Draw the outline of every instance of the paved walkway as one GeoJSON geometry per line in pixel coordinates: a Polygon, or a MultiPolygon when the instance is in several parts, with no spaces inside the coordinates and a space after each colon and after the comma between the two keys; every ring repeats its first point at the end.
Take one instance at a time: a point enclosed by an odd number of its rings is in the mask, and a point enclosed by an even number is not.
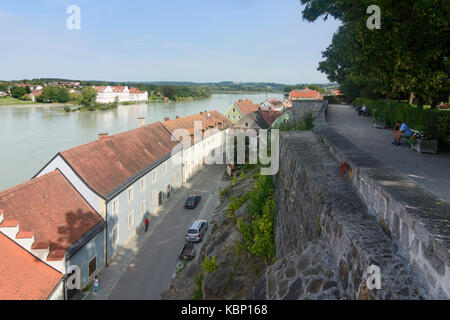
{"type": "Polygon", "coordinates": [[[432,193],[450,203],[450,154],[424,154],[411,150],[405,141],[400,147],[396,147],[391,144],[392,138],[392,129],[377,129],[372,126],[371,122],[372,118],[368,117],[358,116],[357,112],[350,106],[342,105],[329,105],[327,115],[327,120],[330,126],[347,138],[354,144],[391,168],[404,174],[432,193]]]}
{"type": "Polygon", "coordinates": [[[96,293],[90,292],[83,298],[88,300],[125,299],[134,299],[138,300],[147,299],[160,299],[160,293],[167,288],[178,264],[178,256],[184,244],[184,235],[190,223],[197,219],[209,219],[219,202],[219,188],[230,183],[221,179],[225,173],[225,165],[213,165],[200,170],[198,174],[182,187],[174,193],[170,200],[163,204],[161,208],[151,215],[149,231],[145,233],[142,227],[136,236],[130,239],[124,246],[120,248],[110,264],[99,274],[100,290],[96,293]],[[192,210],[184,209],[184,203],[187,195],[192,193],[200,194],[202,199],[198,207],[192,210]]]}

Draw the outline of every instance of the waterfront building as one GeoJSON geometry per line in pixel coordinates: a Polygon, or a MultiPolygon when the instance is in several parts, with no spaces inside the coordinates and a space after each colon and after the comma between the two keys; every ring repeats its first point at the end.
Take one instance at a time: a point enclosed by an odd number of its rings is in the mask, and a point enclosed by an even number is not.
{"type": "Polygon", "coordinates": [[[182,150],[178,142],[160,122],[145,125],[141,123],[139,128],[115,135],[100,134],[98,140],[58,153],[36,176],[41,176],[58,168],[75,188],[107,223],[107,231],[105,237],[106,262],[109,262],[119,248],[125,244],[137,231],[143,220],[158,208],[165,201],[170,198],[174,190],[182,185],[182,175],[181,164],[182,150]]]}
{"type": "MultiPolygon", "coordinates": [[[[6,241],[1,241],[2,250],[7,251],[23,260],[23,269],[19,270],[26,276],[25,270],[36,268],[36,277],[46,273],[49,277],[49,282],[26,279],[17,274],[17,292],[23,292],[23,298],[28,298],[29,282],[43,285],[41,296],[32,296],[36,298],[48,298],[47,294],[52,286],[66,273],[70,266],[75,265],[81,269],[81,285],[85,286],[104,264],[104,237],[105,221],[87,202],[59,170],[55,169],[38,177],[4,191],[0,193],[0,233],[10,239],[35,258],[32,259],[6,241]]],[[[2,272],[0,276],[0,287],[7,286],[10,281],[9,275],[2,272]]],[[[51,294],[53,299],[63,299],[65,294],[58,284],[56,291],[51,294]]],[[[13,263],[7,257],[0,255],[1,267],[13,263]]]]}
{"type": "Polygon", "coordinates": [[[134,101],[138,102],[141,101],[148,101],[148,92],[146,91],[144,92],[132,87],[124,86],[92,86],[98,92],[96,100],[99,103],[109,103],[114,102],[117,97],[119,102],[134,101]]]}
{"type": "Polygon", "coordinates": [[[231,127],[231,122],[222,114],[216,110],[212,111],[206,111],[193,115],[180,118],[171,119],[167,118],[162,123],[172,134],[176,138],[181,140],[183,147],[183,184],[192,177],[194,173],[205,165],[206,159],[210,156],[215,156],[217,151],[223,153],[222,146],[224,147],[227,129],[231,127]],[[185,140],[179,137],[179,129],[185,130],[189,135],[185,140]],[[197,135],[197,141],[195,131],[195,122],[199,123],[197,135]]]}
{"type": "Polygon", "coordinates": [[[322,98],[319,92],[318,91],[307,88],[300,90],[292,90],[290,93],[289,98],[292,100],[322,100],[322,98]]]}

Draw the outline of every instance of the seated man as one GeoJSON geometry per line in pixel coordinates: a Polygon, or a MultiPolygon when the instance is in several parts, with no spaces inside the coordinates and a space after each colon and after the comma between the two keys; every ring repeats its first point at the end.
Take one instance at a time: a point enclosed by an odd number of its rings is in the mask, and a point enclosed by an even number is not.
{"type": "Polygon", "coordinates": [[[393,134],[394,135],[394,139],[391,143],[395,146],[399,146],[400,144],[401,137],[404,136],[410,137],[412,136],[412,132],[408,126],[404,123],[401,121],[397,121],[393,134]]]}
{"type": "Polygon", "coordinates": [[[358,113],[360,117],[362,114],[366,114],[367,110],[367,108],[365,104],[358,110],[358,113]]]}

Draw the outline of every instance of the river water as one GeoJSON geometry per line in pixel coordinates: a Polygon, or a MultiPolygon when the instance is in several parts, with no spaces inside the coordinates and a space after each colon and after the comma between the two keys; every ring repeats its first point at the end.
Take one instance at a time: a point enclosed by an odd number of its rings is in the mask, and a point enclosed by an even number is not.
{"type": "Polygon", "coordinates": [[[146,123],[161,121],[166,117],[185,116],[208,110],[217,110],[223,113],[228,109],[232,102],[241,99],[251,99],[256,103],[260,103],[267,99],[276,98],[283,98],[283,94],[214,94],[211,98],[199,101],[122,105],[115,110],[87,112],[61,113],[62,107],[44,106],[12,106],[0,107],[0,191],[26,181],[39,171],[56,153],[97,139],[99,133],[106,132],[110,134],[114,134],[137,128],[137,117],[146,117],[146,123]]]}

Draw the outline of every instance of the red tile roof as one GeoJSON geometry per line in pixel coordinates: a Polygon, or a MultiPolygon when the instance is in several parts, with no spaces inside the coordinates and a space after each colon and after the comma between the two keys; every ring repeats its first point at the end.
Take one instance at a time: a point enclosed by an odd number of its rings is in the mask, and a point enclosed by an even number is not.
{"type": "Polygon", "coordinates": [[[308,89],[307,91],[300,91],[294,90],[290,92],[290,99],[321,99],[320,95],[318,91],[308,89]]]}
{"type": "Polygon", "coordinates": [[[240,100],[235,102],[234,104],[240,109],[244,116],[251,112],[257,111],[260,106],[260,105],[254,103],[252,100],[248,99],[246,100],[240,100]]]}
{"type": "Polygon", "coordinates": [[[62,274],[37,258],[0,232],[0,300],[42,300],[47,299],[62,278],[62,274]]]}
{"type": "MultiPolygon", "coordinates": [[[[222,114],[215,110],[211,111],[207,111],[189,116],[184,117],[176,119],[168,120],[161,123],[172,133],[177,129],[186,129],[192,136],[191,145],[193,144],[194,126],[194,122],[198,121],[202,122],[202,128],[203,134],[208,128],[213,129],[217,123],[218,129],[221,130],[228,128],[232,126],[231,122],[222,114]]],[[[182,138],[179,139],[182,140],[182,138]]]]}
{"type": "Polygon", "coordinates": [[[178,145],[178,141],[171,141],[171,135],[161,123],[157,122],[136,129],[115,135],[105,137],[75,148],[61,152],[62,156],[88,185],[98,194],[105,198],[110,193],[137,174],[165,156],[171,153],[172,149],[178,145]]]}
{"type": "Polygon", "coordinates": [[[83,236],[88,231],[103,220],[89,205],[59,171],[59,169],[6,190],[0,193],[0,211],[3,211],[3,221],[0,226],[19,226],[18,238],[34,235],[34,242],[31,249],[50,249],[48,258],[54,260],[61,260],[64,256],[66,249],[83,236]]]}
{"type": "Polygon", "coordinates": [[[129,87],[129,92],[132,93],[142,94],[145,93],[136,88],[132,87],[130,89],[129,87]]]}
{"type": "Polygon", "coordinates": [[[276,111],[272,109],[267,109],[269,110],[261,110],[261,114],[265,121],[271,126],[283,113],[282,111],[276,111]]]}

